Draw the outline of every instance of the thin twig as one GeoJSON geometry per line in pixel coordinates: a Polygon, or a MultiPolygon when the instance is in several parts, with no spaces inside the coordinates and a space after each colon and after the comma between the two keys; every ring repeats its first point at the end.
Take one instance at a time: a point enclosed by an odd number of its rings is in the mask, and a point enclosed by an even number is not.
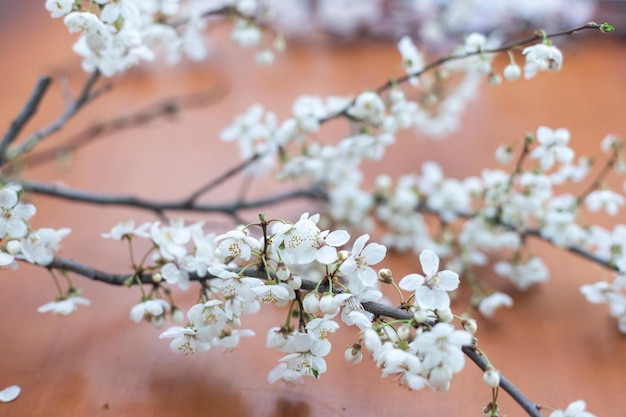
{"type": "MultiPolygon", "coordinates": [[[[547,243],[558,249],[561,249],[591,261],[598,265],[614,271],[618,270],[617,266],[608,260],[600,257],[579,247],[558,245],[554,240],[542,235],[540,229],[533,228],[520,230],[517,226],[506,223],[498,219],[497,224],[507,230],[517,232],[522,239],[526,237],[534,237],[547,243]]],[[[420,204],[416,209],[416,211],[441,217],[441,215],[438,211],[428,208],[424,204],[420,204]]],[[[478,216],[479,211],[473,213],[461,212],[455,212],[454,215],[459,218],[470,219],[478,216]]],[[[379,203],[383,202],[385,200],[380,200],[379,203]]]]}
{"type": "Polygon", "coordinates": [[[204,185],[191,194],[187,199],[186,204],[193,205],[200,196],[218,186],[230,178],[239,173],[252,164],[258,160],[260,156],[259,154],[255,154],[238,165],[232,168],[217,178],[204,185]]]}
{"type": "MultiPolygon", "coordinates": [[[[590,29],[601,30],[602,25],[593,22],[592,22],[567,30],[550,34],[545,34],[541,32],[537,32],[531,36],[496,48],[484,49],[457,55],[449,55],[438,59],[426,65],[421,69],[413,73],[408,74],[399,78],[390,80],[373,90],[377,93],[380,94],[388,90],[397,85],[402,84],[450,61],[463,59],[478,55],[502,52],[534,42],[538,40],[551,38],[568,35],[572,35],[583,30],[590,29]]],[[[340,117],[353,117],[349,114],[349,110],[355,103],[356,97],[342,109],[336,113],[319,119],[319,123],[322,124],[333,119],[340,117]]]]}
{"type": "Polygon", "coordinates": [[[605,178],[618,161],[620,152],[619,148],[614,148],[613,152],[605,165],[602,169],[598,174],[593,182],[576,198],[576,202],[578,205],[582,204],[588,195],[595,190],[601,186],[605,178]]]}
{"type": "Polygon", "coordinates": [[[225,96],[225,89],[217,87],[200,92],[169,98],[138,111],[130,115],[126,115],[93,125],[74,135],[63,144],[28,155],[26,160],[30,167],[56,159],[60,154],[71,152],[101,137],[126,129],[141,127],[163,116],[174,115],[183,109],[187,110],[192,108],[204,106],[225,96]]]}
{"type": "MultiPolygon", "coordinates": [[[[539,406],[530,400],[505,377],[504,375],[500,374],[500,382],[499,386],[505,391],[532,417],[542,417],[542,415],[539,411],[539,406]]],[[[476,364],[481,370],[485,371],[487,367],[487,362],[476,348],[472,346],[463,346],[462,349],[466,356],[476,364]]]]}
{"type": "Polygon", "coordinates": [[[98,71],[94,71],[86,82],[80,95],[72,102],[68,105],[62,115],[58,118],[50,125],[36,132],[23,141],[18,144],[13,148],[8,150],[8,157],[5,159],[13,160],[30,151],[36,147],[42,140],[59,130],[80,110],[88,103],[110,89],[112,85],[108,84],[98,90],[94,90],[94,86],[99,78],[100,74],[98,71]]]}
{"type": "Polygon", "coordinates": [[[6,160],[6,152],[8,148],[15,140],[25,125],[37,111],[39,105],[52,82],[51,78],[47,76],[42,76],[38,81],[29,99],[18,116],[14,119],[2,140],[0,143],[0,166],[2,166],[6,160]]]}

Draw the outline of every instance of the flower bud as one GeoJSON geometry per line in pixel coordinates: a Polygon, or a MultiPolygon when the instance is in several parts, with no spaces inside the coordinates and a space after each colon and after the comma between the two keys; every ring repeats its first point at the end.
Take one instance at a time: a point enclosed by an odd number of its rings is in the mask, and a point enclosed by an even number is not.
{"type": "Polygon", "coordinates": [[[171,313],[171,318],[174,323],[182,323],[184,319],[184,315],[183,311],[177,308],[173,308],[172,312],[171,313]]]}
{"type": "Polygon", "coordinates": [[[477,324],[476,320],[469,318],[465,319],[463,319],[462,324],[463,328],[468,332],[471,334],[475,334],[477,330],[477,324]]]}
{"type": "Polygon", "coordinates": [[[165,323],[165,319],[164,315],[159,315],[161,316],[153,316],[149,319],[151,324],[157,329],[163,327],[163,326],[165,323]]]}
{"type": "Polygon", "coordinates": [[[154,283],[158,283],[161,282],[163,277],[162,277],[161,273],[156,273],[152,275],[152,279],[154,283]]]}
{"type": "Polygon", "coordinates": [[[304,298],[303,303],[303,307],[304,311],[310,314],[317,314],[320,309],[320,301],[318,296],[316,293],[310,292],[304,298]]]}
{"type": "Polygon", "coordinates": [[[277,34],[273,42],[273,48],[278,52],[283,52],[286,48],[286,44],[284,36],[281,34],[277,34]]]}
{"type": "Polygon", "coordinates": [[[453,374],[452,370],[449,366],[442,364],[434,367],[431,371],[428,378],[430,384],[434,390],[442,392],[448,391],[453,374]]]}
{"type": "Polygon", "coordinates": [[[257,8],[257,4],[256,0],[241,0],[237,2],[237,6],[236,7],[237,11],[246,16],[250,16],[255,12],[257,8]]]}
{"type": "Polygon", "coordinates": [[[509,81],[514,81],[518,79],[521,75],[521,69],[517,64],[513,63],[512,63],[505,67],[503,75],[509,81]]]}
{"type": "Polygon", "coordinates": [[[406,340],[408,339],[410,335],[411,327],[405,324],[402,325],[397,328],[397,334],[400,340],[406,340]]]}
{"type": "Polygon", "coordinates": [[[287,281],[291,274],[290,270],[283,264],[281,262],[278,267],[276,273],[277,278],[282,281],[287,281]]]}
{"type": "Polygon", "coordinates": [[[404,93],[401,88],[396,87],[391,90],[389,94],[389,98],[392,103],[395,103],[404,101],[405,97],[404,93]]]}
{"type": "Polygon", "coordinates": [[[273,327],[268,331],[267,335],[266,348],[276,348],[280,349],[285,346],[288,342],[288,336],[285,329],[280,327],[273,327]]]}
{"type": "Polygon", "coordinates": [[[483,374],[483,381],[489,386],[493,388],[495,388],[499,386],[500,380],[500,376],[499,372],[495,369],[491,367],[488,367],[483,374]]]}
{"type": "Polygon", "coordinates": [[[381,192],[387,191],[388,190],[392,187],[393,183],[391,177],[385,174],[381,174],[376,177],[375,182],[375,190],[381,192]]]}
{"type": "Polygon", "coordinates": [[[490,72],[488,75],[488,83],[495,86],[500,85],[502,81],[502,79],[500,75],[494,72],[490,72]]]}
{"type": "Polygon", "coordinates": [[[449,322],[453,320],[453,315],[449,307],[445,309],[438,310],[437,309],[436,314],[440,322],[448,323],[449,322]]]}
{"type": "Polygon", "coordinates": [[[487,75],[491,73],[492,71],[491,63],[489,61],[485,60],[481,60],[478,64],[476,68],[477,72],[480,74],[487,75]]]}
{"type": "Polygon", "coordinates": [[[5,250],[10,254],[15,255],[21,251],[22,246],[20,241],[14,239],[7,242],[5,250]]]}
{"type": "Polygon", "coordinates": [[[391,270],[387,268],[382,268],[384,269],[380,269],[378,273],[379,279],[382,282],[388,284],[392,283],[393,281],[392,271],[391,270]]]}
{"type": "Polygon", "coordinates": [[[363,357],[362,348],[359,343],[355,343],[354,345],[348,346],[344,352],[344,356],[347,361],[353,364],[357,364],[361,362],[363,357]]]}
{"type": "Polygon", "coordinates": [[[241,319],[238,317],[233,317],[233,319],[228,323],[234,328],[239,328],[241,325],[241,319]]]}
{"type": "Polygon", "coordinates": [[[495,152],[495,158],[498,163],[505,165],[512,161],[514,155],[513,148],[509,145],[499,145],[495,152]]]}
{"type": "Polygon", "coordinates": [[[300,276],[296,274],[292,274],[288,280],[287,281],[287,285],[294,290],[298,290],[301,288],[302,284],[302,280],[300,276]]]}
{"type": "Polygon", "coordinates": [[[414,320],[418,323],[423,323],[428,319],[429,313],[427,310],[418,307],[414,312],[413,314],[414,320]]]}
{"type": "Polygon", "coordinates": [[[335,302],[334,297],[332,294],[327,294],[329,295],[325,295],[320,299],[319,304],[319,309],[322,313],[331,315],[336,314],[337,310],[337,306],[335,302]]]}

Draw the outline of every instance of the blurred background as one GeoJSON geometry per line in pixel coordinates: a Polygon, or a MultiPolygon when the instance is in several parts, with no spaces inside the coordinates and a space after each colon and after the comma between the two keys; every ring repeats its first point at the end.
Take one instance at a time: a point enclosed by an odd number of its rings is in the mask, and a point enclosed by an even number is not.
{"type": "MultiPolygon", "coordinates": [[[[437,142],[406,133],[380,164],[367,166],[370,177],[384,168],[391,176],[416,171],[425,160],[438,160],[447,175],[460,178],[497,165],[492,157],[497,144],[518,139],[542,125],[569,128],[576,153],[600,156],[599,141],[610,132],[626,137],[626,51],[623,44],[625,1],[460,2],[376,1],[271,1],[287,10],[273,19],[287,33],[288,48],[271,67],[254,66],[253,52],[230,44],[227,23],[207,30],[208,59],[198,64],[187,61],[172,69],[159,62],[144,65],[110,81],[113,87],[40,147],[49,150],[90,126],[127,115],[168,99],[205,90],[211,94],[205,105],[160,118],[139,129],[124,129],[91,142],[76,153],[25,167],[23,174],[27,179],[65,184],[78,189],[162,199],[180,198],[239,162],[237,148],[219,141],[219,132],[250,105],[259,102],[282,118],[289,116],[292,103],[300,94],[351,95],[377,86],[402,70],[395,43],[405,31],[431,46],[423,47],[434,55],[463,31],[505,27],[504,38],[511,39],[543,27],[562,29],[595,19],[615,25],[619,34],[580,33],[573,39],[558,39],[565,55],[563,71],[496,87],[484,84],[462,118],[462,129],[437,142]]],[[[157,329],[128,320],[129,309],[141,299],[138,289],[112,288],[77,276],[73,280],[92,304],[67,317],[38,314],[35,309],[53,298],[56,288],[44,269],[21,264],[18,271],[0,270],[0,387],[19,384],[23,393],[13,402],[0,405],[0,415],[125,416],[303,416],[475,416],[490,399],[490,390],[481,381],[481,372],[471,364],[453,380],[450,393],[410,392],[380,377],[380,372],[368,359],[356,367],[343,361],[343,348],[356,340],[349,330],[333,336],[333,351],[327,358],[329,371],[318,381],[308,380],[304,386],[269,385],[265,377],[282,355],[264,348],[266,330],[283,320],[282,312],[267,308],[243,324],[257,333],[255,340],[243,340],[236,352],[211,351],[186,357],[173,354],[157,329]]],[[[495,365],[534,401],[562,408],[582,397],[597,416],[622,415],[625,381],[626,341],[605,307],[590,305],[579,292],[580,285],[611,277],[605,270],[536,241],[534,250],[543,256],[552,273],[550,281],[522,294],[491,276],[493,286],[514,295],[515,306],[479,323],[478,342],[495,365]]],[[[77,92],[87,78],[71,48],[74,40],[60,20],[50,19],[42,1],[26,0],[0,3],[0,121],[6,128],[24,104],[39,76],[49,74],[56,80],[34,120],[26,127],[24,135],[50,123],[64,109],[64,88],[77,92]]],[[[131,209],[75,204],[42,196],[31,197],[38,210],[33,220],[34,227],[73,228],[60,255],[112,272],[128,271],[126,246],[99,237],[122,219],[155,220],[152,214],[131,209]]],[[[390,253],[388,263],[396,277],[419,270],[417,259],[390,253]]],[[[268,215],[296,218],[301,211],[313,209],[305,201],[265,210],[268,215]]],[[[240,182],[217,188],[204,202],[228,201],[238,193],[240,182]]],[[[189,221],[202,219],[218,230],[232,226],[228,217],[188,215],[189,221]]],[[[282,187],[272,182],[254,182],[249,196],[261,196],[282,187]]],[[[524,415],[502,392],[501,408],[507,416],[524,415]]],[[[334,122],[323,131],[331,140],[346,132],[346,125],[334,122]]],[[[193,291],[175,293],[179,305],[189,307],[198,295],[193,291]]],[[[624,217],[600,219],[606,225],[624,221],[624,217]]]]}

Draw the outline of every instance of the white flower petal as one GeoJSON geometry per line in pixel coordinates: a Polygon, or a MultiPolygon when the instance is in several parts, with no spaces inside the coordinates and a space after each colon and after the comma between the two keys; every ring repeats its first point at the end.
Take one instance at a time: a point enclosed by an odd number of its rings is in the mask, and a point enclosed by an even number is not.
{"type": "Polygon", "coordinates": [[[12,385],[0,391],[0,402],[8,402],[12,401],[18,397],[21,392],[21,388],[20,387],[16,385],[12,385]]]}
{"type": "Polygon", "coordinates": [[[408,291],[415,291],[424,284],[425,278],[421,275],[414,273],[415,274],[410,274],[404,277],[398,284],[401,289],[408,291]]]}
{"type": "Polygon", "coordinates": [[[439,266],[439,258],[436,253],[430,250],[426,249],[421,252],[419,256],[420,262],[422,266],[423,272],[427,275],[433,275],[437,273],[439,266]]]}

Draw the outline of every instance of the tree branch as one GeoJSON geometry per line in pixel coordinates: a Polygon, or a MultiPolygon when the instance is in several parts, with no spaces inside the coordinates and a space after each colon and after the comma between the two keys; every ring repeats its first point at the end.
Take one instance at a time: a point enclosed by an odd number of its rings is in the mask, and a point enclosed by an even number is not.
{"type": "Polygon", "coordinates": [[[261,155],[256,154],[251,157],[243,161],[243,162],[227,171],[222,175],[199,188],[188,197],[186,204],[193,205],[200,196],[205,193],[218,186],[230,178],[242,171],[246,168],[251,165],[259,159],[261,155]]]}
{"type": "MultiPolygon", "coordinates": [[[[74,261],[70,259],[56,258],[46,267],[50,269],[58,269],[75,273],[93,280],[103,282],[111,285],[122,286],[132,274],[117,274],[105,272],[74,261]]],[[[532,417],[542,417],[538,410],[538,406],[522,394],[502,373],[500,379],[500,386],[532,417]]],[[[405,310],[389,305],[376,302],[364,302],[363,307],[372,314],[400,320],[409,320],[414,316],[405,310]]],[[[487,363],[478,350],[473,346],[463,346],[462,351],[483,371],[487,368],[487,363]]],[[[310,291],[318,288],[322,291],[328,290],[314,281],[303,280],[301,289],[310,291]]],[[[261,270],[247,269],[246,276],[261,278],[266,278],[266,273],[261,270]]],[[[142,284],[154,284],[152,274],[143,274],[139,278],[142,284]]],[[[190,280],[197,281],[217,278],[210,275],[201,278],[196,274],[190,273],[190,280]]],[[[136,285],[137,281],[133,280],[131,285],[136,285]]],[[[334,292],[341,293],[341,289],[334,292]]]]}
{"type": "Polygon", "coordinates": [[[21,185],[28,191],[38,194],[46,195],[67,200],[102,205],[124,206],[153,211],[158,214],[164,211],[181,211],[212,212],[230,215],[242,210],[268,206],[295,199],[304,198],[315,200],[323,200],[327,197],[319,187],[315,186],[302,190],[294,190],[251,201],[240,201],[222,204],[200,204],[185,198],[178,200],[161,201],[145,199],[130,195],[109,195],[62,187],[57,185],[26,181],[20,181],[21,185]]]}
{"type": "Polygon", "coordinates": [[[35,148],[42,140],[59,130],[80,110],[88,103],[111,88],[110,83],[98,90],[94,90],[94,86],[99,78],[100,73],[95,70],[87,80],[80,95],[74,101],[70,102],[61,116],[48,126],[36,132],[6,152],[4,160],[13,160],[35,148]]]}
{"type": "Polygon", "coordinates": [[[40,104],[52,81],[50,77],[46,76],[42,76],[38,81],[29,99],[18,116],[14,119],[5,135],[0,143],[0,166],[2,166],[6,160],[6,152],[8,148],[14,141],[17,137],[22,129],[37,111],[40,104]]]}
{"type": "MultiPolygon", "coordinates": [[[[505,391],[532,417],[542,417],[542,415],[539,411],[539,406],[530,400],[517,389],[504,375],[500,374],[500,382],[499,386],[505,391]]],[[[487,367],[487,362],[480,353],[474,346],[463,346],[462,349],[466,356],[476,364],[481,370],[485,371],[487,367]]]]}
{"type": "Polygon", "coordinates": [[[219,87],[215,87],[203,91],[166,99],[158,103],[152,104],[141,110],[129,115],[125,115],[103,122],[95,124],[74,135],[63,144],[28,155],[26,160],[31,167],[55,159],[61,154],[73,151],[101,137],[126,129],[141,127],[163,116],[175,115],[182,109],[190,109],[207,105],[223,97],[226,89],[219,87]]]}
{"type": "MultiPolygon", "coordinates": [[[[402,77],[388,81],[374,90],[376,93],[380,94],[396,85],[402,84],[450,61],[459,60],[482,54],[489,54],[502,52],[534,42],[538,40],[551,38],[568,35],[572,35],[583,30],[591,29],[603,31],[604,25],[600,25],[594,22],[589,23],[567,30],[550,34],[545,34],[540,31],[536,32],[531,36],[496,48],[480,50],[457,55],[449,55],[438,59],[426,65],[420,70],[402,77]]],[[[351,107],[355,104],[356,97],[341,110],[334,114],[322,118],[318,121],[321,124],[339,117],[344,117],[353,118],[348,112],[351,107]]]]}

